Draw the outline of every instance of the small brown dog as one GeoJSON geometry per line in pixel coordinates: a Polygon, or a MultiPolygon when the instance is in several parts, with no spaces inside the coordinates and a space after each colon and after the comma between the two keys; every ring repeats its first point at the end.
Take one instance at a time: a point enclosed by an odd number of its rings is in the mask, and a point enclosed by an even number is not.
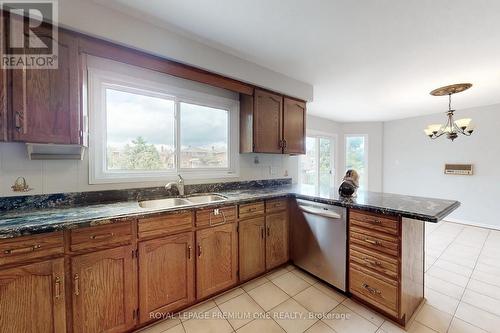
{"type": "Polygon", "coordinates": [[[359,175],[355,170],[351,169],[348,169],[343,179],[343,181],[339,188],[339,195],[343,196],[344,197],[348,197],[355,196],[356,191],[359,186],[359,175]]]}

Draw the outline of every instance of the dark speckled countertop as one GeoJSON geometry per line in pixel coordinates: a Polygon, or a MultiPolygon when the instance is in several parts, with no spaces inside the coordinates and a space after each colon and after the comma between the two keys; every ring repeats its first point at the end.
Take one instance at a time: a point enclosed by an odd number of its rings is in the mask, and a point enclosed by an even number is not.
{"type": "Polygon", "coordinates": [[[28,210],[14,209],[0,213],[0,238],[10,238],[25,235],[110,223],[116,218],[131,217],[142,217],[160,213],[225,204],[233,204],[286,196],[351,208],[356,208],[384,214],[398,214],[404,217],[431,222],[437,222],[459,207],[460,203],[457,201],[417,197],[393,194],[372,192],[361,192],[353,199],[341,199],[336,192],[319,194],[313,193],[304,188],[294,185],[283,185],[259,188],[218,191],[216,192],[228,198],[223,202],[208,204],[184,206],[167,209],[149,209],[141,208],[136,200],[111,203],[73,206],[66,206],[55,208],[40,208],[28,210]]]}

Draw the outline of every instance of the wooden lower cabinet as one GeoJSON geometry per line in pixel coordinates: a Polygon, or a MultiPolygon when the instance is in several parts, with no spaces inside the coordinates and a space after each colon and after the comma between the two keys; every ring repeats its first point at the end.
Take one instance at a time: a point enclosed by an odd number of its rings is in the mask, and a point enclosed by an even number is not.
{"type": "Polygon", "coordinates": [[[66,332],[66,320],[64,274],[64,259],[60,258],[14,268],[0,270],[0,325],[2,333],[60,332],[66,332]]]}
{"type": "Polygon", "coordinates": [[[138,244],[139,257],[139,296],[140,322],[144,323],[156,318],[154,315],[159,313],[164,314],[172,312],[185,306],[193,302],[195,298],[194,271],[195,271],[194,248],[194,232],[186,232],[177,235],[141,242],[138,244]]]}
{"type": "Polygon", "coordinates": [[[265,251],[266,247],[265,232],[265,217],[259,217],[247,220],[240,221],[239,228],[239,272],[240,280],[245,281],[266,271],[266,262],[265,251]]]}
{"type": "Polygon", "coordinates": [[[285,263],[289,260],[289,240],[288,215],[287,211],[281,211],[283,212],[270,214],[266,216],[266,269],[271,269],[285,263]]]}
{"type": "Polygon", "coordinates": [[[200,230],[196,232],[197,256],[197,272],[196,276],[197,284],[197,298],[202,298],[216,293],[237,283],[238,279],[237,273],[238,263],[238,246],[237,223],[229,223],[215,227],[200,230]]]}
{"type": "Polygon", "coordinates": [[[85,333],[102,332],[124,332],[136,325],[137,293],[137,267],[134,248],[130,245],[91,253],[73,257],[71,261],[72,292],[73,298],[73,331],[85,333]]]}

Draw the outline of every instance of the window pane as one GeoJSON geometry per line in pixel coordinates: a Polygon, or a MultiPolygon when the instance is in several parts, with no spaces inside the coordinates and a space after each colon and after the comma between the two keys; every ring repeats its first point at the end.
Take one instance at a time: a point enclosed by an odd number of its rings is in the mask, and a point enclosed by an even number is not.
{"type": "Polygon", "coordinates": [[[319,150],[320,148],[319,157],[319,170],[320,174],[319,185],[319,190],[320,194],[328,194],[333,186],[332,181],[332,158],[331,154],[332,148],[332,143],[330,139],[324,138],[319,138],[319,150]]]}
{"type": "Polygon", "coordinates": [[[138,170],[165,170],[174,169],[175,152],[174,145],[174,101],[165,99],[111,89],[106,89],[107,143],[107,160],[106,167],[108,171],[138,170]]]}
{"type": "Polygon", "coordinates": [[[360,189],[366,189],[367,185],[366,161],[365,148],[365,137],[361,136],[347,136],[346,139],[346,169],[353,169],[357,171],[360,177],[360,189]]]}
{"type": "Polygon", "coordinates": [[[318,180],[317,169],[317,159],[316,142],[316,138],[310,137],[306,137],[306,155],[301,156],[301,175],[300,179],[303,187],[312,191],[316,191],[316,185],[318,180]]]}
{"type": "Polygon", "coordinates": [[[219,109],[182,102],[180,105],[180,138],[181,145],[180,168],[225,168],[229,167],[228,156],[228,129],[229,113],[227,110],[219,109]]]}

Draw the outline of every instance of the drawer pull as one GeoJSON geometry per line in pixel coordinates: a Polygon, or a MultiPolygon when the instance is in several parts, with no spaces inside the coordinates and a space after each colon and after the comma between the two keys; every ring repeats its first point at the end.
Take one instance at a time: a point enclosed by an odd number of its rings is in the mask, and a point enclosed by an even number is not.
{"type": "Polygon", "coordinates": [[[92,235],[91,234],[90,239],[95,240],[100,240],[112,238],[114,235],[114,233],[110,232],[111,233],[102,234],[92,235]]]}
{"type": "Polygon", "coordinates": [[[257,207],[252,207],[248,209],[248,212],[253,212],[257,210],[257,207]]]}
{"type": "Polygon", "coordinates": [[[189,260],[191,259],[192,247],[190,246],[187,247],[187,252],[188,260],[189,260]]]}
{"type": "Polygon", "coordinates": [[[198,257],[201,257],[202,251],[201,245],[199,243],[198,245],[198,257]]]}
{"type": "Polygon", "coordinates": [[[364,257],[363,259],[366,263],[377,266],[381,266],[382,264],[381,262],[376,260],[372,260],[368,258],[364,257]]]}
{"type": "Polygon", "coordinates": [[[10,249],[4,250],[4,255],[24,254],[32,252],[33,252],[41,248],[41,246],[40,244],[36,244],[28,247],[14,249],[10,249]]]}
{"type": "Polygon", "coordinates": [[[271,227],[267,226],[267,237],[270,237],[270,228],[271,227]]]}
{"type": "Polygon", "coordinates": [[[80,293],[79,286],[79,276],[78,274],[74,274],[74,293],[77,297],[80,293]]]}
{"type": "Polygon", "coordinates": [[[362,287],[365,289],[369,292],[374,295],[381,295],[381,291],[378,290],[378,289],[371,287],[365,283],[364,284],[363,282],[362,287]]]}
{"type": "Polygon", "coordinates": [[[382,221],[380,220],[371,220],[370,222],[374,224],[382,224],[382,221]]]}
{"type": "Polygon", "coordinates": [[[378,246],[381,246],[382,244],[381,242],[377,240],[374,240],[366,238],[365,237],[364,241],[371,244],[378,246]]]}
{"type": "Polygon", "coordinates": [[[60,291],[61,281],[60,277],[57,276],[55,279],[55,299],[59,299],[61,295],[60,291]]]}

